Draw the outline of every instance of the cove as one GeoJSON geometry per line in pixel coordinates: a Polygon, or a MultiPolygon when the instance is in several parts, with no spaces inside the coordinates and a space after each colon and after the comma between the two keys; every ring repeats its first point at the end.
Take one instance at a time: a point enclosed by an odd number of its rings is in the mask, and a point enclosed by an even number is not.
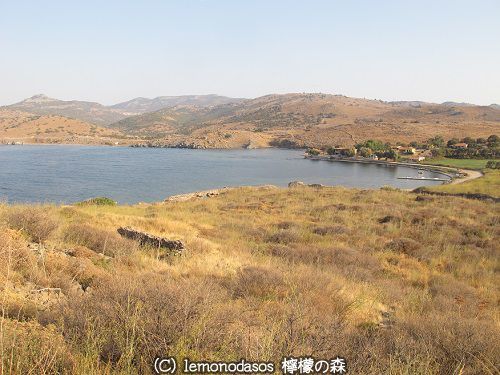
{"type": "MultiPolygon", "coordinates": [[[[0,146],[0,199],[12,203],[71,203],[98,196],[107,196],[123,204],[160,201],[171,195],[230,186],[274,184],[285,187],[290,181],[297,180],[309,183],[361,188],[377,188],[387,185],[399,188],[410,189],[425,185],[440,184],[436,181],[401,180],[397,177],[417,176],[418,171],[409,167],[305,160],[302,151],[274,149],[240,150],[204,150],[139,148],[99,146],[53,145],[23,145],[19,146],[0,146]]],[[[424,170],[423,177],[441,177],[443,175],[424,170]]]]}

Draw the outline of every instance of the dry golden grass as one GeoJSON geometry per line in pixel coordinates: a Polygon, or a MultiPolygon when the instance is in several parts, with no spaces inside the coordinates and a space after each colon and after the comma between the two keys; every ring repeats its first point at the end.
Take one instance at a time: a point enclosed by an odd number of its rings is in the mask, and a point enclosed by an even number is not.
{"type": "Polygon", "coordinates": [[[500,357],[498,245],[500,213],[496,204],[454,197],[432,197],[418,201],[415,194],[402,191],[306,188],[262,190],[246,188],[233,190],[211,199],[150,205],[114,206],[49,207],[46,212],[58,225],[41,247],[29,247],[30,233],[6,220],[21,208],[1,205],[0,249],[2,321],[0,336],[3,374],[14,365],[15,373],[150,373],[152,357],[160,353],[195,359],[226,360],[280,360],[283,355],[345,356],[353,374],[498,374],[500,357]],[[141,249],[114,236],[117,226],[129,226],[186,242],[185,255],[159,260],[151,249],[141,249]],[[49,337],[54,346],[46,347],[40,337],[49,337]],[[61,289],[40,291],[43,287],[61,289]]]}

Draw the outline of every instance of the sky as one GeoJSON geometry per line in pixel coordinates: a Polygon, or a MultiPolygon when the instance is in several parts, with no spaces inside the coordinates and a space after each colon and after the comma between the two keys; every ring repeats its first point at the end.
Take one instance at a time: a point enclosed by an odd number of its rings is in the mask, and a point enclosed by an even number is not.
{"type": "Polygon", "coordinates": [[[57,98],[95,101],[108,105],[138,97],[153,97],[165,95],[210,94],[252,98],[272,93],[303,92],[319,92],[386,100],[458,101],[485,105],[500,102],[500,0],[422,0],[418,1],[398,0],[302,0],[122,0],[118,1],[0,0],[0,105],[10,104],[39,93],[57,98]]]}

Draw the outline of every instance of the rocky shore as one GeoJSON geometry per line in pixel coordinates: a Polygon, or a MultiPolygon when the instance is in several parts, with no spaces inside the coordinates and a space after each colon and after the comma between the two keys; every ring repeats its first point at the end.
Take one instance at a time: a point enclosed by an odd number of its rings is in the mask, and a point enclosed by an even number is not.
{"type": "Polygon", "coordinates": [[[221,188],[195,192],[176,195],[173,195],[165,199],[164,202],[180,202],[187,201],[192,199],[209,198],[221,195],[232,190],[239,189],[247,187],[264,190],[278,189],[278,187],[274,185],[263,185],[259,186],[249,186],[229,187],[225,187],[221,188]]]}
{"type": "Polygon", "coordinates": [[[168,148],[191,149],[206,149],[210,147],[208,147],[192,142],[187,142],[183,141],[176,143],[165,143],[157,141],[152,141],[150,142],[146,142],[131,144],[130,147],[139,148],[168,148]]]}

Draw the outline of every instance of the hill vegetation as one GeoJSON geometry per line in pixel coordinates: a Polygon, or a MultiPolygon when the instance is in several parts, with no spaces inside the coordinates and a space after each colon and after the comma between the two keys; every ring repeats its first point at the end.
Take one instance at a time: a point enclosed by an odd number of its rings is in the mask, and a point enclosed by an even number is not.
{"type": "Polygon", "coordinates": [[[78,101],[62,101],[38,95],[0,110],[19,111],[38,116],[54,115],[80,120],[84,122],[107,127],[139,141],[152,142],[158,145],[204,148],[278,147],[325,147],[341,145],[347,147],[371,139],[390,143],[401,142],[422,141],[440,135],[447,141],[454,138],[472,137],[479,138],[497,134],[500,121],[500,111],[497,106],[479,106],[448,102],[443,104],[416,102],[388,102],[347,97],[339,95],[315,94],[298,94],[268,95],[253,99],[238,99],[212,95],[161,97],[152,99],[138,98],[111,106],[104,106],[97,103],[78,101]]]}
{"type": "Polygon", "coordinates": [[[497,374],[500,355],[498,317],[498,271],[499,215],[498,204],[454,197],[421,196],[391,189],[369,190],[300,187],[290,189],[234,189],[209,199],[130,206],[85,205],[73,206],[0,206],[0,322],[0,357],[3,369],[15,369],[16,373],[127,374],[150,373],[152,359],[159,353],[204,360],[270,360],[278,363],[283,356],[313,355],[318,358],[346,357],[350,372],[357,374],[497,374]],[[115,230],[122,225],[185,242],[184,255],[172,257],[119,236],[115,230]]]}
{"type": "Polygon", "coordinates": [[[143,113],[150,112],[179,105],[209,106],[240,101],[241,99],[212,95],[163,96],[152,99],[144,98],[136,98],[126,102],[120,103],[110,106],[105,106],[99,103],[74,100],[66,101],[50,98],[43,94],[39,94],[14,104],[4,107],[7,109],[21,111],[39,115],[57,115],[71,118],[98,125],[108,125],[127,117],[143,113]]]}
{"type": "Polygon", "coordinates": [[[140,97],[125,102],[112,105],[111,108],[122,110],[138,114],[152,112],[177,106],[184,106],[188,105],[197,106],[212,106],[242,101],[245,99],[232,98],[216,95],[185,95],[183,96],[162,96],[151,99],[140,97]]]}
{"type": "Polygon", "coordinates": [[[240,102],[209,107],[180,106],[142,115],[127,118],[109,126],[137,135],[155,138],[164,138],[165,143],[176,143],[179,139],[205,147],[241,147],[258,137],[267,139],[270,145],[284,141],[299,147],[326,147],[330,145],[352,146],[356,143],[369,139],[374,139],[385,142],[401,142],[422,141],[437,135],[443,136],[447,140],[456,137],[486,137],[497,132],[500,121],[500,111],[492,107],[439,105],[427,103],[389,102],[351,98],[337,95],[315,94],[288,94],[286,95],[270,95],[240,102]],[[226,133],[232,136],[243,132],[247,133],[245,143],[239,144],[223,137],[226,133]]]}
{"type": "Polygon", "coordinates": [[[38,115],[54,115],[66,117],[97,125],[106,125],[118,121],[127,116],[126,112],[117,109],[109,108],[98,103],[74,100],[70,101],[66,101],[50,98],[42,94],[40,94],[24,100],[18,103],[7,106],[2,108],[20,111],[38,115]]]}
{"type": "Polygon", "coordinates": [[[16,142],[33,143],[75,143],[92,144],[97,143],[99,144],[121,142],[126,138],[120,131],[106,128],[92,124],[83,121],[55,115],[36,115],[29,113],[4,109],[0,109],[0,143],[16,142]]]}

